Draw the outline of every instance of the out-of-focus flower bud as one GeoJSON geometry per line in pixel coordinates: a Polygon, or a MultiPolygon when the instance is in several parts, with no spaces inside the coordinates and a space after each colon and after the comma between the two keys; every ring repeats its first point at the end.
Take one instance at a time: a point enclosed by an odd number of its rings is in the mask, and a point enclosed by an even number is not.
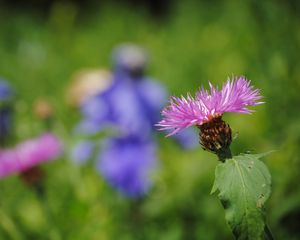
{"type": "Polygon", "coordinates": [[[70,85],[67,90],[66,99],[71,106],[78,107],[89,98],[94,96],[106,90],[111,85],[112,81],[112,76],[110,72],[106,70],[100,70],[88,69],[86,70],[82,70],[75,74],[70,85]]]}
{"type": "Polygon", "coordinates": [[[35,115],[39,118],[39,119],[44,120],[50,119],[53,115],[53,108],[49,102],[47,100],[43,99],[39,99],[37,100],[36,100],[33,107],[35,115]]]}

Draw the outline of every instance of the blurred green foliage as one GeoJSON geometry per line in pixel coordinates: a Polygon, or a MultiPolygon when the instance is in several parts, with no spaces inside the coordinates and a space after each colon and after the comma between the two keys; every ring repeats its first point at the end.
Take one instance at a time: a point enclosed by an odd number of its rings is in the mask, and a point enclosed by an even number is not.
{"type": "Polygon", "coordinates": [[[299,120],[300,88],[300,27],[299,10],[293,1],[191,1],[172,1],[169,16],[161,20],[152,18],[144,8],[135,9],[125,4],[105,4],[82,13],[76,3],[55,1],[45,17],[37,11],[24,11],[0,7],[0,75],[11,81],[18,94],[16,128],[17,139],[23,139],[41,131],[41,126],[32,114],[32,106],[35,99],[42,96],[48,98],[55,107],[56,116],[55,131],[65,140],[66,154],[62,159],[44,166],[46,173],[45,192],[42,198],[22,184],[18,177],[10,177],[0,182],[0,239],[144,239],[161,239],[165,240],[188,239],[232,239],[230,230],[225,222],[223,209],[216,196],[209,195],[213,181],[216,158],[200,149],[185,153],[167,138],[159,137],[161,168],[154,176],[156,186],[142,202],[125,199],[108,186],[91,166],[79,167],[69,162],[68,149],[72,136],[70,132],[79,117],[77,113],[65,104],[65,91],[74,72],[82,67],[110,68],[109,56],[112,48],[122,42],[134,42],[144,45],[152,54],[152,63],[148,72],[168,87],[171,94],[183,94],[196,91],[200,85],[207,86],[207,80],[220,84],[229,76],[236,74],[246,75],[265,97],[266,104],[257,107],[255,114],[247,116],[229,114],[225,116],[238,137],[233,143],[233,152],[278,150],[265,160],[273,176],[273,192],[267,206],[267,219],[276,239],[300,239],[300,192],[298,186],[300,163],[300,124],[299,120]]]}

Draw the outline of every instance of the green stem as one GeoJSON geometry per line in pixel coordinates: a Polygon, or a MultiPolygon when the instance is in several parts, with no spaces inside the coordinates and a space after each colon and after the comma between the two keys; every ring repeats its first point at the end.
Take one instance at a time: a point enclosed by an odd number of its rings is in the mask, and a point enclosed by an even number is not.
{"type": "Polygon", "coordinates": [[[266,224],[264,230],[265,235],[265,239],[268,240],[274,240],[274,239],[270,230],[266,224]]]}
{"type": "Polygon", "coordinates": [[[225,149],[224,149],[218,153],[217,154],[217,155],[219,159],[219,161],[224,162],[227,160],[225,159],[230,159],[232,158],[232,154],[230,149],[229,147],[225,149]]]}
{"type": "Polygon", "coordinates": [[[0,211],[0,223],[7,233],[11,238],[11,239],[18,240],[22,239],[21,235],[16,226],[10,217],[6,215],[6,214],[1,208],[0,211]]]}
{"type": "Polygon", "coordinates": [[[131,201],[130,200],[129,217],[129,222],[131,230],[133,234],[133,238],[136,239],[141,239],[141,236],[143,236],[143,230],[144,232],[143,225],[143,221],[144,217],[142,211],[142,205],[144,201],[144,198],[138,198],[140,199],[135,199],[131,201]]]}

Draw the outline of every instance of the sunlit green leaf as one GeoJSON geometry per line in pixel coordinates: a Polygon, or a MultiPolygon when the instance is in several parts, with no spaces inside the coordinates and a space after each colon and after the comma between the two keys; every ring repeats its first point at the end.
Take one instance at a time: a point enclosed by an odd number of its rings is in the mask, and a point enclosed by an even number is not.
{"type": "Polygon", "coordinates": [[[212,192],[213,193],[217,191],[219,192],[218,196],[222,203],[225,210],[225,216],[233,232],[234,236],[238,239],[264,239],[265,218],[264,215],[264,204],[269,197],[271,192],[271,176],[265,164],[258,159],[266,155],[264,154],[257,154],[253,155],[249,154],[236,156],[217,166],[215,174],[215,180],[212,192]]]}

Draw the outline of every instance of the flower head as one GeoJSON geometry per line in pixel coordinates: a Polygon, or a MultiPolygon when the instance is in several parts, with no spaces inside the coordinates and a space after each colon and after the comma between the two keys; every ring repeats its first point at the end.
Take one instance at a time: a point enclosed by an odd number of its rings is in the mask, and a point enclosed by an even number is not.
{"type": "Polygon", "coordinates": [[[156,125],[160,127],[160,130],[173,130],[168,136],[174,134],[183,129],[193,125],[201,126],[202,124],[206,123],[215,118],[221,116],[226,112],[236,112],[245,114],[253,112],[248,107],[264,103],[259,101],[262,97],[260,94],[258,89],[255,89],[245,77],[237,77],[230,80],[229,78],[223,86],[221,90],[209,83],[210,87],[210,92],[206,90],[202,87],[196,94],[195,98],[189,95],[186,97],[176,98],[178,97],[172,97],[169,105],[162,111],[163,119],[156,125]]]}
{"type": "Polygon", "coordinates": [[[57,137],[50,133],[46,133],[39,137],[34,139],[30,139],[23,142],[18,145],[14,148],[10,149],[0,149],[0,178],[4,177],[14,173],[21,173],[45,161],[49,161],[54,159],[58,157],[62,150],[62,146],[61,143],[57,137]]]}

